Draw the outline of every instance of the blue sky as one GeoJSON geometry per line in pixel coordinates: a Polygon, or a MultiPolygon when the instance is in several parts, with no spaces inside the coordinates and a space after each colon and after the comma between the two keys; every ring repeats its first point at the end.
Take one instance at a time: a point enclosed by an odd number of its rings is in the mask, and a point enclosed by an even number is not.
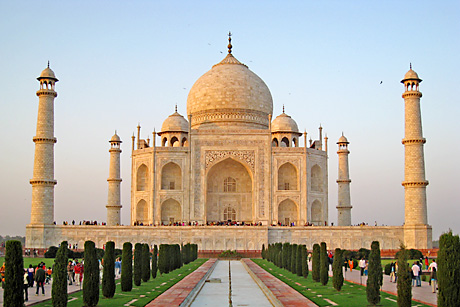
{"type": "Polygon", "coordinates": [[[336,142],[343,131],[350,142],[350,161],[352,221],[401,226],[404,220],[403,159],[404,116],[403,87],[400,83],[411,62],[421,79],[423,128],[427,141],[425,149],[429,222],[433,227],[433,239],[450,228],[459,234],[458,157],[460,146],[455,136],[460,131],[458,94],[460,1],[380,1],[129,1],[0,1],[0,87],[2,91],[0,107],[1,150],[0,169],[0,209],[2,213],[1,234],[25,234],[25,224],[30,223],[31,187],[28,182],[32,175],[36,118],[38,103],[36,78],[45,67],[48,60],[59,79],[55,104],[55,177],[58,181],[55,191],[55,219],[59,224],[64,220],[105,220],[110,138],[116,128],[123,142],[122,147],[122,223],[130,223],[130,138],[139,121],[142,127],[142,137],[146,138],[154,129],[159,130],[164,119],[173,112],[176,103],[180,113],[185,115],[187,94],[194,82],[225,56],[228,30],[233,32],[233,54],[264,80],[270,89],[274,100],[274,117],[281,113],[283,103],[287,113],[296,120],[300,129],[317,139],[320,122],[329,138],[329,218],[336,223],[337,183],[337,167],[336,142]]]}

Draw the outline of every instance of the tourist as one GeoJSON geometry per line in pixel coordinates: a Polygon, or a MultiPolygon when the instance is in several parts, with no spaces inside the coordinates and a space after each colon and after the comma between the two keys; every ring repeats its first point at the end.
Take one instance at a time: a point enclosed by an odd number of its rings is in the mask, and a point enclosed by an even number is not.
{"type": "Polygon", "coordinates": [[[67,267],[68,277],[69,285],[72,285],[72,281],[74,280],[74,268],[72,262],[73,261],[69,261],[67,267]]]}
{"type": "Polygon", "coordinates": [[[427,256],[426,256],[424,260],[425,264],[425,270],[428,270],[429,268],[429,260],[427,256]]]}
{"type": "Polygon", "coordinates": [[[418,261],[414,263],[411,269],[413,275],[412,284],[413,287],[415,283],[416,288],[421,286],[420,274],[421,270],[420,271],[419,261],[418,261]]]}
{"type": "Polygon", "coordinates": [[[33,264],[29,264],[29,268],[27,269],[29,280],[28,278],[29,282],[29,287],[33,287],[34,285],[34,273],[35,271],[32,265],[33,264]]]}
{"type": "Polygon", "coordinates": [[[351,259],[350,258],[349,263],[350,272],[352,272],[352,270],[354,266],[353,260],[351,259]]]}
{"type": "Polygon", "coordinates": [[[43,268],[39,265],[35,273],[35,279],[37,288],[36,289],[36,296],[40,295],[39,294],[39,290],[41,287],[42,291],[42,294],[45,295],[44,285],[45,279],[45,272],[43,268]]]}
{"type": "Polygon", "coordinates": [[[395,263],[393,262],[391,262],[390,267],[390,282],[393,282],[395,275],[395,263]]]}
{"type": "Polygon", "coordinates": [[[75,281],[77,286],[80,286],[81,284],[82,276],[83,272],[83,268],[82,264],[77,261],[75,267],[74,266],[75,277],[75,281]]]}
{"type": "Polygon", "coordinates": [[[118,257],[115,262],[115,277],[118,278],[120,277],[121,273],[121,262],[119,257],[118,257]]]}
{"type": "Polygon", "coordinates": [[[366,262],[365,262],[364,258],[365,257],[361,258],[358,265],[360,268],[361,272],[361,276],[365,275],[364,274],[364,271],[366,266],[366,262]]]}
{"type": "Polygon", "coordinates": [[[367,276],[368,276],[368,266],[369,264],[367,260],[365,260],[365,264],[364,275],[367,276]]]}
{"type": "Polygon", "coordinates": [[[398,273],[398,262],[395,262],[395,274],[394,274],[395,276],[394,283],[397,283],[398,273]]]}
{"type": "Polygon", "coordinates": [[[27,302],[28,300],[28,293],[29,281],[29,277],[28,270],[24,270],[24,274],[23,278],[24,278],[23,282],[24,296],[24,301],[27,302]]]}
{"type": "Polygon", "coordinates": [[[430,278],[432,290],[433,293],[436,293],[437,287],[437,264],[435,261],[435,259],[433,259],[432,262],[429,267],[430,274],[430,278]]]}

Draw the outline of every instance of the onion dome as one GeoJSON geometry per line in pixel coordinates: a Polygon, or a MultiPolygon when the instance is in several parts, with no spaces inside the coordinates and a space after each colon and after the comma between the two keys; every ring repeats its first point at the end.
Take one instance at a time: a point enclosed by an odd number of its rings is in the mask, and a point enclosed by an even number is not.
{"type": "Polygon", "coordinates": [[[48,67],[43,70],[40,75],[37,79],[37,80],[46,79],[51,79],[57,81],[55,82],[59,81],[56,77],[54,71],[49,68],[49,61],[48,63],[48,67]]]}
{"type": "Polygon", "coordinates": [[[271,131],[274,132],[294,132],[298,133],[298,128],[297,124],[291,117],[284,113],[283,109],[283,113],[276,117],[273,121],[271,127],[271,131]]]}
{"type": "Polygon", "coordinates": [[[198,79],[192,87],[187,98],[187,113],[192,116],[192,128],[238,128],[267,129],[269,124],[268,115],[272,114],[273,106],[273,102],[271,94],[267,86],[262,79],[235,58],[231,53],[231,44],[229,44],[229,52],[226,57],[198,79]]]}
{"type": "Polygon", "coordinates": [[[342,135],[339,139],[337,143],[338,144],[343,144],[341,143],[345,144],[349,144],[349,143],[346,137],[342,134],[342,135]]]}
{"type": "Polygon", "coordinates": [[[115,133],[112,137],[109,142],[112,143],[122,143],[122,142],[120,138],[117,134],[116,131],[115,133]]]}
{"type": "Polygon", "coordinates": [[[187,120],[181,115],[177,112],[177,108],[176,111],[172,114],[163,122],[161,130],[162,133],[167,132],[185,132],[187,133],[189,129],[189,124],[187,120]]]}
{"type": "Polygon", "coordinates": [[[405,81],[412,80],[416,80],[420,82],[422,81],[419,77],[417,73],[413,70],[411,64],[410,65],[410,69],[405,75],[403,80],[401,80],[401,83],[404,83],[405,81]]]}

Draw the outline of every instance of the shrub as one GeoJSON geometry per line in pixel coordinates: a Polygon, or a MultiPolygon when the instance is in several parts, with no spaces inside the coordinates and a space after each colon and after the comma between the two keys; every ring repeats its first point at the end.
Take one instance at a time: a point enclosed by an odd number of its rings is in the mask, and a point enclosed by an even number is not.
{"type": "Polygon", "coordinates": [[[384,268],[384,274],[386,275],[390,275],[391,273],[391,263],[387,263],[384,268]]]}
{"type": "Polygon", "coordinates": [[[58,247],[54,246],[50,246],[46,252],[44,253],[44,257],[47,258],[56,258],[57,253],[58,249],[58,247]]]}
{"type": "Polygon", "coordinates": [[[142,272],[141,270],[142,280],[143,282],[147,282],[150,278],[151,269],[150,266],[150,252],[149,245],[144,243],[142,246],[142,272]]]}
{"type": "MultiPolygon", "coordinates": [[[[406,252],[408,253],[408,260],[414,259],[418,259],[423,258],[423,256],[422,252],[416,249],[411,249],[407,250],[406,248],[406,252]]],[[[395,255],[395,259],[398,259],[400,250],[395,255]]]]}
{"type": "Polygon", "coordinates": [[[348,260],[350,259],[354,259],[358,258],[358,253],[355,251],[346,250],[342,250],[342,256],[343,258],[348,260]]]}
{"type": "Polygon", "coordinates": [[[84,266],[83,292],[83,301],[86,306],[90,307],[97,306],[99,299],[99,264],[96,253],[95,243],[91,241],[86,241],[84,245],[84,257],[85,261],[84,266]]]}
{"type": "Polygon", "coordinates": [[[318,282],[320,281],[320,246],[319,244],[315,244],[313,245],[312,262],[312,277],[313,281],[318,282]]]}
{"type": "Polygon", "coordinates": [[[421,275],[421,280],[425,282],[427,278],[427,276],[425,275],[421,275]]]}
{"type": "Polygon", "coordinates": [[[326,244],[325,242],[321,242],[320,251],[320,281],[322,285],[326,285],[328,283],[329,275],[328,277],[329,265],[329,259],[327,253],[327,249],[326,244]]]}
{"type": "Polygon", "coordinates": [[[371,252],[369,256],[369,275],[367,281],[367,285],[366,290],[368,303],[375,306],[380,302],[380,287],[382,284],[382,278],[383,280],[381,261],[379,243],[378,241],[373,241],[371,245],[371,252]]]}
{"type": "Polygon", "coordinates": [[[298,276],[302,276],[302,245],[297,245],[296,263],[297,267],[296,268],[296,272],[298,276]]]}
{"type": "Polygon", "coordinates": [[[411,291],[411,279],[410,268],[408,262],[408,253],[403,244],[400,248],[398,252],[398,258],[397,262],[398,266],[397,277],[397,300],[398,306],[403,307],[410,307],[411,305],[412,294],[411,291]]]}
{"type": "Polygon", "coordinates": [[[344,279],[343,274],[343,270],[342,268],[343,264],[342,251],[338,248],[336,248],[335,251],[333,263],[332,269],[333,267],[333,276],[332,278],[333,286],[337,291],[341,291],[341,289],[343,285],[344,279]]]}
{"type": "Polygon", "coordinates": [[[23,289],[24,279],[24,269],[22,251],[22,245],[20,241],[14,240],[10,240],[6,242],[5,249],[6,247],[5,256],[5,272],[4,279],[5,277],[4,296],[3,301],[5,306],[17,307],[22,307],[24,303],[23,289]]]}
{"type": "Polygon", "coordinates": [[[152,275],[152,279],[155,279],[157,275],[158,267],[158,250],[157,245],[154,245],[154,247],[152,257],[152,267],[151,271],[152,275]]]}
{"type": "Polygon", "coordinates": [[[460,241],[458,235],[453,235],[451,230],[448,232],[441,235],[439,242],[439,248],[437,261],[438,265],[437,277],[439,290],[438,297],[438,307],[454,306],[458,306],[460,299],[460,262],[459,258],[460,252],[460,241]]]}
{"type": "Polygon", "coordinates": [[[103,260],[104,265],[103,270],[102,288],[102,292],[103,296],[107,298],[111,298],[114,296],[116,287],[115,282],[115,254],[114,250],[115,248],[115,244],[112,240],[106,243],[106,248],[103,260]]]}
{"type": "Polygon", "coordinates": [[[126,242],[123,244],[122,261],[121,282],[121,291],[126,292],[131,291],[132,289],[132,278],[133,280],[132,271],[132,245],[130,242],[126,242]]]}
{"type": "Polygon", "coordinates": [[[302,270],[302,276],[305,278],[307,278],[309,271],[307,257],[307,250],[305,245],[302,245],[301,248],[301,252],[302,270]]]}
{"type": "Polygon", "coordinates": [[[263,243],[262,248],[261,255],[262,259],[265,259],[265,246],[263,243]]]}
{"type": "Polygon", "coordinates": [[[243,257],[237,252],[233,250],[227,250],[222,252],[217,256],[220,258],[239,258],[243,257]]]}
{"type": "Polygon", "coordinates": [[[142,261],[142,245],[141,243],[137,243],[135,244],[134,255],[134,270],[133,277],[134,285],[139,286],[141,285],[141,281],[142,261]]]}
{"type": "Polygon", "coordinates": [[[68,295],[67,288],[67,263],[68,259],[67,255],[68,247],[67,241],[63,241],[58,249],[54,263],[52,274],[53,277],[52,290],[51,294],[52,298],[52,303],[54,307],[61,306],[67,306],[68,295]]]}

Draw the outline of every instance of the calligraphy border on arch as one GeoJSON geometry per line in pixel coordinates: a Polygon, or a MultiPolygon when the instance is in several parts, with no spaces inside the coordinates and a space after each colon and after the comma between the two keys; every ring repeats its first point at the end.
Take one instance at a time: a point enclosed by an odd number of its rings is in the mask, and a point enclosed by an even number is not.
{"type": "Polygon", "coordinates": [[[228,157],[232,157],[244,162],[250,167],[252,172],[254,173],[255,165],[255,154],[253,150],[205,150],[205,168],[207,169],[216,163],[228,157]]]}

